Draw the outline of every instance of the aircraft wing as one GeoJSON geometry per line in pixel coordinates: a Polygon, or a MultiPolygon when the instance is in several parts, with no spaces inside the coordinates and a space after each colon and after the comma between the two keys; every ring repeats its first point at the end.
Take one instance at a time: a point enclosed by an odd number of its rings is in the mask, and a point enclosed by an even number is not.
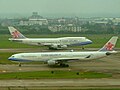
{"type": "Polygon", "coordinates": [[[48,60],[49,61],[64,62],[71,62],[81,60],[86,60],[86,59],[91,57],[91,55],[88,55],[84,57],[66,57],[56,58],[48,60]]]}
{"type": "Polygon", "coordinates": [[[71,58],[67,57],[65,58],[56,58],[48,60],[49,61],[50,61],[63,62],[71,62],[81,60],[85,59],[87,57],[75,57],[71,58]]]}
{"type": "MultiPolygon", "coordinates": [[[[88,55],[84,57],[65,57],[55,58],[47,60],[48,65],[62,64],[64,65],[62,66],[66,65],[63,63],[69,62],[73,62],[81,60],[86,60],[86,58],[90,58],[91,56],[92,55],[88,55]]],[[[66,66],[68,66],[67,64],[66,66]]]]}

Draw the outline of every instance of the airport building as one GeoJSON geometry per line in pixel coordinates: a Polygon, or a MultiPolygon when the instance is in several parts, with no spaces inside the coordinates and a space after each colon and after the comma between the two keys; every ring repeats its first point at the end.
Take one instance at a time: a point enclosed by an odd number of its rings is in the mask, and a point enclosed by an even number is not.
{"type": "Polygon", "coordinates": [[[38,14],[37,12],[33,12],[33,15],[28,18],[28,20],[21,20],[20,23],[21,26],[25,26],[36,25],[48,25],[48,20],[39,15],[38,14]]]}
{"type": "Polygon", "coordinates": [[[80,26],[74,26],[71,24],[67,24],[69,25],[58,25],[50,26],[48,27],[50,31],[51,30],[53,32],[65,31],[74,32],[81,32],[82,30],[80,26]]]}

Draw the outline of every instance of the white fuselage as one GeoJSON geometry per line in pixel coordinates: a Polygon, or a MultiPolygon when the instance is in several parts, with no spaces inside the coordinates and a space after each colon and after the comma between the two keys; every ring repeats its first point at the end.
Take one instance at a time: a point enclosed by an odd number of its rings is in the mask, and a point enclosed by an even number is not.
{"type": "Polygon", "coordinates": [[[42,45],[46,46],[50,46],[54,48],[54,47],[57,48],[65,48],[63,47],[67,48],[65,47],[72,45],[70,46],[75,45],[85,45],[90,44],[93,42],[85,37],[64,37],[62,38],[31,38],[17,39],[10,38],[9,40],[17,42],[19,42],[32,45],[37,45],[44,46],[42,45]]]}
{"type": "Polygon", "coordinates": [[[65,60],[66,61],[73,60],[71,61],[78,60],[91,60],[101,58],[107,56],[106,53],[108,52],[104,52],[94,51],[92,52],[51,52],[37,53],[23,53],[15,54],[10,57],[9,56],[9,60],[13,61],[24,62],[37,61],[44,62],[48,62],[50,60],[54,60],[55,61],[59,60],[64,61],[65,60]]]}

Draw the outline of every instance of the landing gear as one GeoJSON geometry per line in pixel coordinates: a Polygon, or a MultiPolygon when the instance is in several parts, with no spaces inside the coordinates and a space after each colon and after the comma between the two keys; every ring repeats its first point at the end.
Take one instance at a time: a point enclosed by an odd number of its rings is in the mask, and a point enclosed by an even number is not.
{"type": "Polygon", "coordinates": [[[59,50],[57,48],[49,47],[49,50],[59,50]]]}
{"type": "Polygon", "coordinates": [[[21,63],[19,63],[19,67],[21,67],[21,63]]]}
{"type": "Polygon", "coordinates": [[[85,49],[83,45],[82,48],[83,51],[85,49]]]}
{"type": "Polygon", "coordinates": [[[68,66],[70,65],[66,64],[61,63],[60,66],[63,67],[70,67],[68,66]]]}

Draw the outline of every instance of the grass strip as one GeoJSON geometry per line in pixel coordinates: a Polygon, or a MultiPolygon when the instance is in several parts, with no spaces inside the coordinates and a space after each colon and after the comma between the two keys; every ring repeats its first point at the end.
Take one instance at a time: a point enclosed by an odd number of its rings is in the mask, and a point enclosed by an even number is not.
{"type": "Polygon", "coordinates": [[[107,78],[112,77],[112,74],[104,73],[95,72],[87,71],[89,72],[85,72],[81,71],[83,72],[68,71],[61,71],[63,70],[59,71],[57,70],[55,71],[39,71],[25,72],[16,72],[4,73],[0,73],[0,79],[70,79],[85,78],[107,78]]]}

